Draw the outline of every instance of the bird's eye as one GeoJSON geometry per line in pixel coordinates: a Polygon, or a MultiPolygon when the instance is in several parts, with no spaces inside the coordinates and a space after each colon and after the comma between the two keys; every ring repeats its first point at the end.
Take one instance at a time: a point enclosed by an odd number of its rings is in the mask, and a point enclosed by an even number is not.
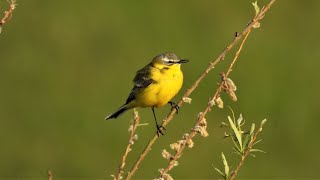
{"type": "Polygon", "coordinates": [[[170,60],[166,60],[168,61],[163,61],[163,62],[165,65],[170,66],[174,64],[174,61],[170,60]]]}

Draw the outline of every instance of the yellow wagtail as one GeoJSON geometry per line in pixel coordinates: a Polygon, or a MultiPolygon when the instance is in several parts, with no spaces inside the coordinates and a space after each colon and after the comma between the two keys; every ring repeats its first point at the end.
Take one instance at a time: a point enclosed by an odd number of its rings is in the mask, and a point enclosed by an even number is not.
{"type": "Polygon", "coordinates": [[[188,60],[180,59],[173,53],[162,53],[154,58],[151,63],[150,63],[143,68],[137,71],[136,75],[133,80],[134,86],[129,95],[124,105],[120,107],[117,111],[111,114],[105,118],[106,120],[116,118],[127,110],[137,107],[151,107],[154,117],[156,124],[157,132],[159,136],[160,132],[163,135],[161,128],[166,129],[157,123],[154,107],[158,108],[163,106],[169,103],[171,106],[171,108],[179,108],[175,103],[170,101],[178,92],[180,90],[183,83],[183,74],[180,68],[180,64],[188,62],[188,60]]]}

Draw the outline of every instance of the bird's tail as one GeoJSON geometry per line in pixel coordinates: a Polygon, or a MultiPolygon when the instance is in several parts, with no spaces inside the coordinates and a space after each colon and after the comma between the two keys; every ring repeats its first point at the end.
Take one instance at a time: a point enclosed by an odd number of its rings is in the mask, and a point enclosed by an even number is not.
{"type": "Polygon", "coordinates": [[[128,110],[127,105],[126,103],[125,105],[121,106],[117,111],[109,115],[105,118],[106,120],[116,118],[127,110],[128,110]]]}

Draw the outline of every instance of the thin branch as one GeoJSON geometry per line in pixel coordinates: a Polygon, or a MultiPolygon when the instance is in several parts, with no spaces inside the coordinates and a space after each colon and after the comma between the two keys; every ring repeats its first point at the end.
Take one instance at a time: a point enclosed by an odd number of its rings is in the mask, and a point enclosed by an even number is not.
{"type": "Polygon", "coordinates": [[[51,170],[48,170],[47,172],[48,180],[53,180],[53,174],[51,170]]]}
{"type": "MultiPolygon", "coordinates": [[[[213,107],[213,103],[210,103],[210,101],[214,101],[219,97],[225,83],[225,81],[228,77],[231,72],[234,65],[238,58],[243,46],[252,30],[253,26],[252,27],[252,28],[248,30],[238,50],[235,55],[235,56],[228,69],[226,74],[222,74],[222,80],[219,85],[213,97],[209,102],[207,106],[203,112],[203,113],[199,114],[198,120],[193,128],[187,137],[185,137],[185,142],[187,142],[193,138],[198,132],[197,126],[198,128],[200,124],[203,119],[204,119],[206,114],[211,110],[212,105],[213,107]]],[[[158,178],[158,179],[162,178],[173,168],[174,164],[173,162],[177,161],[177,159],[181,157],[182,153],[186,146],[186,143],[183,143],[173,158],[171,158],[170,162],[169,162],[167,167],[163,170],[158,178]]],[[[260,130],[255,134],[253,141],[249,145],[249,147],[239,164],[234,174],[234,178],[244,161],[244,159],[249,153],[256,138],[256,136],[260,130]]],[[[258,13],[254,18],[252,22],[256,22],[254,20],[263,18],[264,14],[258,13]]],[[[269,3],[267,7],[270,8],[272,4],[275,0],[274,0],[269,3]]],[[[264,8],[264,12],[267,12],[264,8]]]]}
{"type": "Polygon", "coordinates": [[[264,124],[261,124],[260,128],[255,133],[252,140],[249,144],[247,148],[247,149],[244,154],[241,158],[241,159],[234,172],[233,171],[231,178],[230,176],[230,180],[233,180],[237,175],[240,169],[243,164],[245,159],[248,155],[249,154],[251,149],[252,149],[252,147],[255,143],[258,135],[262,130],[262,125],[264,124]]]}
{"type": "Polygon", "coordinates": [[[130,126],[129,131],[131,132],[129,138],[128,144],[125,151],[124,155],[123,155],[121,163],[119,167],[117,176],[115,177],[114,175],[114,179],[117,180],[123,179],[122,178],[123,170],[125,166],[126,162],[126,159],[128,155],[131,150],[131,146],[134,144],[134,140],[136,140],[136,135],[135,133],[137,128],[139,124],[140,116],[139,116],[137,111],[134,108],[134,117],[133,124],[130,126]]]}
{"type": "MultiPolygon", "coordinates": [[[[271,0],[271,2],[257,14],[255,18],[251,21],[243,31],[236,36],[233,40],[222,52],[215,60],[210,62],[208,67],[206,69],[195,82],[185,93],[182,98],[177,104],[180,108],[183,104],[183,99],[189,97],[190,94],[197,88],[200,83],[215,66],[218,63],[222,60],[223,60],[226,55],[239,41],[245,35],[254,27],[259,20],[263,19],[263,18],[265,14],[270,8],[274,3],[277,0],[271,0]]],[[[146,155],[150,152],[151,148],[158,138],[157,133],[155,133],[153,137],[149,142],[144,150],[141,154],[128,174],[127,173],[126,179],[131,179],[137,170],[138,170],[139,166],[144,159],[146,155]]],[[[176,109],[174,107],[167,118],[163,120],[162,126],[165,128],[167,124],[171,122],[176,113],[176,109]]]]}
{"type": "MultiPolygon", "coordinates": [[[[238,58],[243,46],[247,39],[247,38],[251,31],[251,29],[250,29],[245,36],[234,58],[227,71],[227,72],[223,77],[213,97],[209,102],[212,101],[214,101],[219,97],[222,90],[223,86],[225,82],[224,80],[226,79],[232,70],[233,67],[235,63],[238,58]]],[[[199,131],[199,129],[195,127],[199,127],[201,122],[205,117],[208,112],[211,111],[211,107],[214,105],[212,103],[208,103],[208,104],[204,111],[200,114],[196,123],[189,134],[185,139],[185,142],[187,142],[195,136],[199,131]]],[[[168,164],[168,166],[163,170],[158,178],[158,179],[163,178],[163,176],[167,174],[173,167],[174,165],[175,164],[171,162],[177,161],[177,159],[181,157],[182,153],[186,146],[186,143],[185,143],[181,145],[179,149],[174,156],[170,161],[168,164]]]]}
{"type": "Polygon", "coordinates": [[[5,24],[11,19],[13,12],[16,7],[17,3],[16,5],[16,0],[10,0],[10,2],[8,1],[10,3],[10,7],[9,10],[4,12],[4,17],[1,19],[0,24],[0,33],[2,32],[2,28],[4,24],[5,24]]]}

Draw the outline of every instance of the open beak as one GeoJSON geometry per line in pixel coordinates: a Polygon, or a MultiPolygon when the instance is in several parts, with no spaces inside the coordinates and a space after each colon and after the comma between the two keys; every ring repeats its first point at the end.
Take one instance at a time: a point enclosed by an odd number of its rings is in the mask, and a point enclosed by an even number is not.
{"type": "Polygon", "coordinates": [[[181,59],[178,63],[180,64],[189,62],[189,60],[185,59],[181,59]]]}

